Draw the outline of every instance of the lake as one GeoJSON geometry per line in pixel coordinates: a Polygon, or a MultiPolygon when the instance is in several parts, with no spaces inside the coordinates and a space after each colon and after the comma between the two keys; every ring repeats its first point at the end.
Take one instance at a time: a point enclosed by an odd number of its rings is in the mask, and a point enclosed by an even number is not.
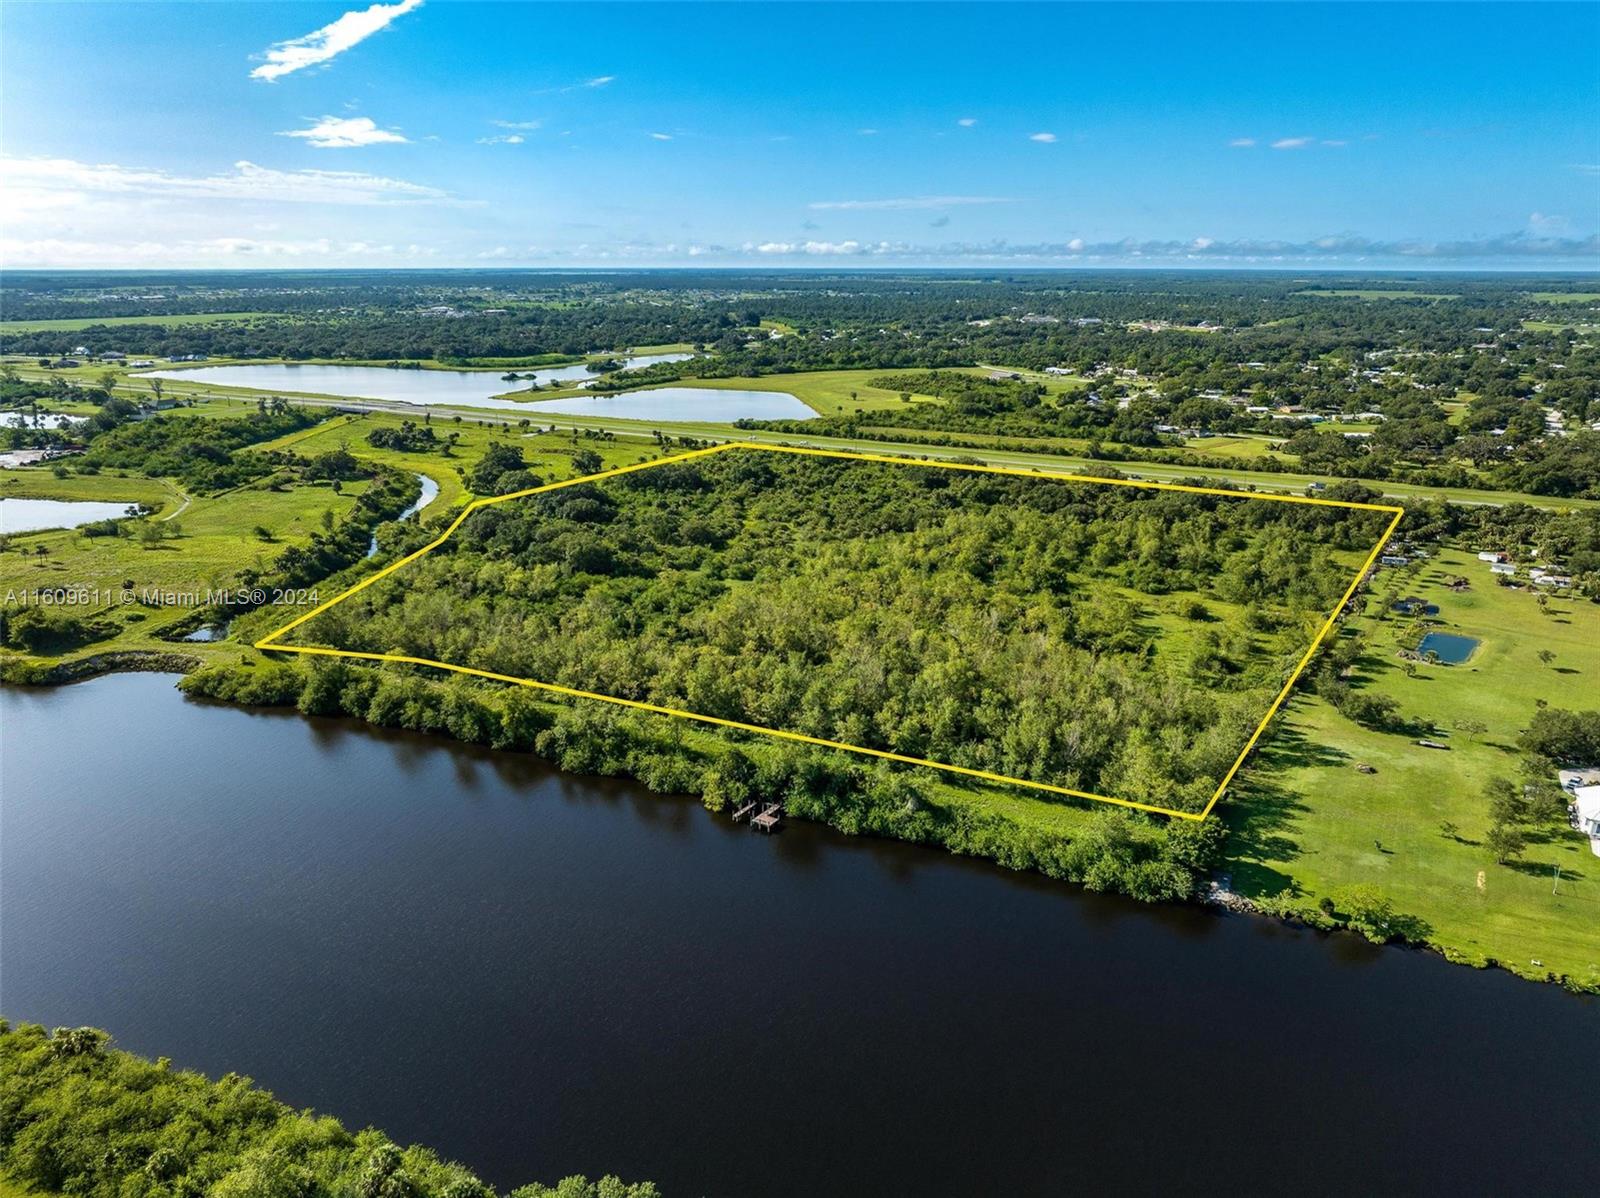
{"type": "Polygon", "coordinates": [[[127,518],[135,502],[72,501],[3,497],[0,501],[0,534],[71,528],[108,519],[127,518]]]}
{"type": "Polygon", "coordinates": [[[527,408],[536,417],[540,412],[666,421],[695,421],[728,423],[741,419],[781,420],[805,420],[815,418],[816,412],[789,393],[741,389],[705,388],[668,386],[612,395],[578,396],[538,401],[527,408]]]}
{"type": "MultiPolygon", "coordinates": [[[[729,422],[739,419],[812,419],[817,413],[788,392],[684,387],[665,387],[614,394],[539,400],[532,394],[528,401],[494,397],[498,394],[518,390],[526,384],[502,380],[502,372],[410,370],[344,365],[264,364],[222,366],[146,372],[147,376],[226,386],[388,401],[422,406],[443,405],[511,411],[538,421],[543,414],[607,416],[640,420],[729,422]]],[[[599,377],[581,365],[536,372],[541,382],[591,380],[599,377]]],[[[660,361],[682,360],[690,354],[663,354],[628,358],[631,370],[660,361]]]]}
{"type": "Polygon", "coordinates": [[[107,1027],[124,1047],[211,1073],[245,1072],[289,1102],[431,1145],[503,1187],[582,1171],[657,1179],[666,1195],[1051,1194],[1082,1192],[1570,1192],[1594,1166],[1594,1096],[1600,1091],[1600,1003],[1504,975],[1450,965],[1439,957],[1192,907],[1150,907],[906,845],[854,839],[797,823],[770,837],[630,784],[560,775],[531,759],[337,722],[184,701],[165,675],[129,674],[51,690],[1,689],[0,976],[8,1018],[107,1027]]]}
{"type": "Polygon", "coordinates": [[[1440,662],[1446,664],[1461,664],[1468,660],[1480,643],[1478,639],[1455,634],[1436,632],[1429,632],[1422,639],[1417,648],[1418,655],[1426,656],[1430,653],[1435,654],[1440,662]]]}

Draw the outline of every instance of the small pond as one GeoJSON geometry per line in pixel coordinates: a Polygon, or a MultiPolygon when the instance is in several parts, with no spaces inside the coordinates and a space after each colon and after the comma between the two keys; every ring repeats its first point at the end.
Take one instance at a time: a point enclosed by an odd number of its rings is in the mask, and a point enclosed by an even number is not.
{"type": "Polygon", "coordinates": [[[87,418],[60,413],[37,413],[30,417],[26,412],[9,412],[4,415],[3,427],[11,428],[46,429],[58,429],[84,423],[87,418]]]}
{"type": "Polygon", "coordinates": [[[184,635],[180,639],[185,642],[198,643],[208,643],[220,641],[226,638],[228,630],[228,624],[206,624],[184,635]]]}
{"type": "Polygon", "coordinates": [[[1419,600],[1400,600],[1391,605],[1394,611],[1407,615],[1437,615],[1440,609],[1437,605],[1419,600]]]}
{"type": "Polygon", "coordinates": [[[1418,654],[1425,657],[1430,653],[1435,654],[1442,664],[1461,664],[1467,660],[1481,643],[1477,639],[1460,635],[1438,632],[1430,632],[1424,636],[1417,649],[1418,654]]]}
{"type": "Polygon", "coordinates": [[[5,497],[0,499],[0,533],[9,534],[44,530],[73,528],[103,520],[125,518],[134,514],[135,504],[129,502],[69,501],[5,497]]]}

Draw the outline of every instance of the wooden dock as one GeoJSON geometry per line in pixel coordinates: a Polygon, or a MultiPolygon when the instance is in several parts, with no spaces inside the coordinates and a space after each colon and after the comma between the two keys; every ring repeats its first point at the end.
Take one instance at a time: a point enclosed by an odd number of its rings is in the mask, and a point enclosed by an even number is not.
{"type": "Polygon", "coordinates": [[[756,811],[758,804],[755,802],[751,802],[739,807],[732,815],[733,822],[739,822],[756,811]]]}
{"type": "Polygon", "coordinates": [[[775,803],[767,803],[759,813],[751,818],[751,826],[761,831],[769,833],[776,828],[781,818],[782,812],[781,804],[775,803]]]}

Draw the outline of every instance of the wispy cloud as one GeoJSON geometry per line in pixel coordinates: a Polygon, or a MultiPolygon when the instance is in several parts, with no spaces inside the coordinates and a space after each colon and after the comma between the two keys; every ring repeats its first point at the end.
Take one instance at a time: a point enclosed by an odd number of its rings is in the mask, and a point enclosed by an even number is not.
{"type": "Polygon", "coordinates": [[[829,241],[808,240],[803,242],[768,242],[744,246],[747,251],[751,250],[762,255],[853,256],[887,251],[892,244],[887,242],[867,243],[851,240],[835,242],[829,241]]]}
{"type": "Polygon", "coordinates": [[[519,133],[510,133],[508,134],[491,136],[476,139],[477,144],[484,145],[493,145],[500,144],[519,145],[525,142],[524,136],[519,133]]]}
{"type": "Polygon", "coordinates": [[[674,140],[673,135],[665,132],[654,131],[649,134],[650,138],[660,141],[670,141],[674,140]]]}
{"type": "Polygon", "coordinates": [[[1240,137],[1232,139],[1228,143],[1229,147],[1234,148],[1254,148],[1257,144],[1256,139],[1252,137],[1240,137]]]}
{"type": "Polygon", "coordinates": [[[344,117],[324,116],[308,129],[283,131],[279,135],[307,140],[308,145],[318,148],[350,148],[389,143],[407,143],[408,139],[396,131],[380,128],[368,117],[344,117]]]}
{"type": "Polygon", "coordinates": [[[1349,144],[1347,139],[1323,139],[1320,144],[1325,147],[1334,148],[1340,148],[1345,147],[1349,144]]]}
{"type": "Polygon", "coordinates": [[[928,195],[924,196],[872,199],[860,199],[811,202],[808,207],[813,210],[911,210],[1011,203],[1015,201],[1008,197],[947,195],[928,195]]]}
{"type": "Polygon", "coordinates": [[[402,262],[431,262],[438,251],[425,245],[322,238],[291,240],[262,239],[246,236],[220,236],[194,239],[117,241],[66,240],[57,238],[0,240],[0,257],[11,266],[72,266],[113,267],[160,266],[166,268],[293,263],[313,263],[319,267],[402,262]]]}
{"type": "Polygon", "coordinates": [[[1058,139],[1056,133],[1041,131],[1029,135],[1029,140],[1040,143],[1050,144],[1055,143],[1058,139]]]}
{"type": "Polygon", "coordinates": [[[1307,137],[1287,137],[1276,140],[1271,143],[1271,148],[1275,150],[1295,150],[1304,148],[1312,144],[1314,139],[1307,137]]]}
{"type": "Polygon", "coordinates": [[[536,95],[565,94],[587,89],[598,89],[606,87],[617,80],[617,76],[608,74],[596,76],[568,84],[538,89],[529,94],[536,95]]]}
{"type": "Polygon", "coordinates": [[[977,126],[979,122],[977,118],[969,117],[962,117],[956,122],[959,127],[966,128],[971,128],[977,126]]]}
{"type": "Polygon", "coordinates": [[[1307,241],[1243,240],[1222,241],[1207,237],[1161,241],[1129,239],[1090,243],[1081,238],[1049,243],[965,242],[926,244],[848,239],[837,241],[773,241],[743,244],[741,252],[766,257],[872,257],[882,260],[929,263],[990,262],[1074,263],[1095,261],[1153,265],[1175,265],[1228,262],[1262,265],[1308,262],[1455,261],[1538,260],[1600,261],[1600,235],[1572,238],[1518,232],[1475,240],[1436,242],[1413,240],[1375,240],[1351,234],[1332,235],[1307,241]]]}
{"type": "Polygon", "coordinates": [[[331,23],[300,37],[277,43],[264,52],[265,61],[250,72],[252,78],[271,82],[296,71],[325,63],[386,28],[399,17],[421,6],[424,0],[400,0],[392,4],[375,3],[365,9],[349,11],[331,23]]]}
{"type": "Polygon", "coordinates": [[[1580,164],[1571,164],[1571,169],[1581,174],[1592,176],[1600,176],[1600,163],[1582,163],[1580,164]]]}
{"type": "Polygon", "coordinates": [[[529,131],[536,130],[542,127],[542,121],[538,120],[512,121],[502,120],[490,120],[490,124],[503,129],[519,131],[529,131]]]}
{"type": "Polygon", "coordinates": [[[361,205],[450,201],[449,194],[436,188],[363,172],[315,170],[276,170],[240,160],[230,172],[199,176],[175,174],[158,169],[83,163],[68,159],[32,158],[0,158],[0,175],[7,183],[3,191],[7,208],[46,196],[58,207],[73,208],[90,196],[105,195],[232,200],[261,200],[314,204],[361,205]]]}
{"type": "Polygon", "coordinates": [[[877,135],[879,131],[875,128],[868,127],[866,128],[861,128],[857,130],[858,135],[863,136],[873,136],[877,135]]]}

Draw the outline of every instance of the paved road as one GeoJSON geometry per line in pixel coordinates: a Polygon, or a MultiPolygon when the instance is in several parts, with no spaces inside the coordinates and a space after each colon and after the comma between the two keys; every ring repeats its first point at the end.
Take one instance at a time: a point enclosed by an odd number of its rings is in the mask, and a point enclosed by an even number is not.
{"type": "MultiPolygon", "coordinates": [[[[932,446],[914,443],[732,429],[725,425],[661,422],[648,424],[614,418],[578,417],[539,411],[531,404],[528,417],[541,427],[599,429],[620,436],[652,441],[654,432],[711,442],[737,440],[919,456],[942,459],[973,458],[990,464],[1073,472],[1110,466],[1129,477],[1159,481],[1204,479],[1225,481],[1255,489],[1301,494],[1314,482],[1339,481],[1330,476],[1219,469],[1198,459],[1192,464],[1105,461],[1066,455],[1036,454],[981,448],[932,446]]],[[[1557,510],[1600,508],[1596,501],[1530,496],[1507,492],[1434,487],[1359,479],[1390,498],[1442,500],[1464,505],[1499,506],[1516,503],[1557,510]]],[[[294,403],[353,411],[385,412],[418,419],[423,411],[432,412],[435,423],[460,417],[464,423],[517,427],[516,413],[486,412],[372,400],[295,397],[294,403]]]]}

